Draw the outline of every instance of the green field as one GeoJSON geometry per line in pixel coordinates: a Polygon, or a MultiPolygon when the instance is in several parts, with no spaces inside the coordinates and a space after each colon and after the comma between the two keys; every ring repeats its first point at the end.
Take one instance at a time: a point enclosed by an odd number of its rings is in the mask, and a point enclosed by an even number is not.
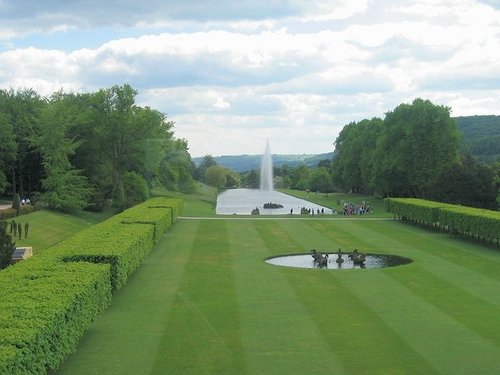
{"type": "Polygon", "coordinates": [[[88,214],[82,217],[45,210],[41,210],[6,220],[9,225],[12,220],[22,224],[23,230],[22,238],[14,237],[13,233],[10,233],[17,246],[29,246],[33,247],[34,254],[42,251],[58,242],[71,236],[77,232],[94,224],[100,220],[102,220],[99,215],[92,214],[88,214]],[[28,237],[25,237],[24,228],[24,223],[29,223],[28,237]]]}
{"type": "MultiPolygon", "coordinates": [[[[64,362],[57,374],[480,374],[499,374],[500,367],[500,255],[498,251],[390,220],[303,218],[292,219],[244,218],[214,218],[212,214],[209,218],[181,218],[157,245],[145,262],[130,278],[127,286],[114,295],[111,307],[98,319],[84,336],[77,351],[64,362]],[[273,266],[264,262],[265,258],[274,255],[301,252],[311,249],[335,250],[339,247],[406,256],[415,260],[411,264],[393,268],[366,270],[301,269],[273,266]]],[[[209,212],[210,201],[199,204],[187,202],[190,216],[197,216],[195,206],[209,212]]]]}

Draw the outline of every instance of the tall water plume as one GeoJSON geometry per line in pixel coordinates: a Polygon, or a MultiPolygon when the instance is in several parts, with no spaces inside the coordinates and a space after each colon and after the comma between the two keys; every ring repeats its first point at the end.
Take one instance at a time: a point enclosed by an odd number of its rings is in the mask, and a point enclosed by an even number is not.
{"type": "Polygon", "coordinates": [[[265,191],[274,191],[273,180],[273,169],[272,158],[269,144],[269,140],[267,140],[265,151],[262,160],[261,164],[260,179],[260,190],[265,191]]]}

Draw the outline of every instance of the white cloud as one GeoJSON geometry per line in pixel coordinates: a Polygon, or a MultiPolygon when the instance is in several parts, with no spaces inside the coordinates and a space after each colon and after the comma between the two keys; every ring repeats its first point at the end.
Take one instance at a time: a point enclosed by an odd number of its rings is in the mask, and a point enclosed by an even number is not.
{"type": "Polygon", "coordinates": [[[162,110],[176,123],[176,135],[187,139],[193,155],[261,152],[267,138],[271,139],[274,152],[327,152],[333,150],[333,143],[342,126],[350,122],[382,115],[402,102],[410,102],[416,97],[429,98],[437,103],[452,106],[454,114],[500,114],[500,10],[477,0],[415,0],[381,2],[365,0],[325,2],[308,0],[220,2],[206,1],[164,1],[128,2],[123,6],[114,1],[104,3],[96,12],[87,1],[76,0],[64,3],[21,0],[17,3],[3,1],[0,16],[0,40],[6,41],[0,52],[0,88],[32,87],[44,96],[62,88],[68,91],[89,91],[117,84],[129,83],[140,91],[138,103],[162,110]],[[58,48],[67,42],[76,48],[58,48]]]}

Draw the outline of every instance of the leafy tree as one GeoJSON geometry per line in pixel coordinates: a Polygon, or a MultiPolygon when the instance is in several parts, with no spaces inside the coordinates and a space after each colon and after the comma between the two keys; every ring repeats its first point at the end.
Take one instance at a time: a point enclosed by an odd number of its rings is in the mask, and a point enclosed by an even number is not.
{"type": "Polygon", "coordinates": [[[15,250],[15,243],[12,239],[11,235],[7,233],[7,222],[1,219],[0,224],[0,269],[5,268],[11,264],[12,259],[12,255],[15,250]]]}
{"type": "Polygon", "coordinates": [[[208,167],[205,171],[205,180],[208,185],[215,187],[220,190],[226,185],[227,181],[227,176],[229,171],[225,168],[219,165],[215,165],[208,167]]]}
{"type": "Polygon", "coordinates": [[[460,162],[451,165],[440,174],[431,192],[430,198],[434,200],[455,204],[460,204],[473,207],[483,208],[496,210],[498,206],[496,199],[498,192],[498,188],[496,185],[494,172],[491,166],[481,164],[475,158],[470,155],[466,155],[461,158],[460,162]]]}
{"type": "Polygon", "coordinates": [[[123,178],[124,188],[125,202],[123,209],[131,207],[144,201],[148,199],[149,195],[149,191],[146,180],[142,176],[135,172],[126,172],[123,178]]]}
{"type": "Polygon", "coordinates": [[[450,165],[458,161],[459,157],[460,136],[456,124],[450,117],[450,108],[434,105],[429,100],[415,99],[412,104],[400,104],[394,111],[387,113],[384,122],[384,127],[377,145],[375,155],[374,182],[384,195],[403,196],[426,198],[430,189],[435,183],[437,176],[450,165]]]}
{"type": "Polygon", "coordinates": [[[167,121],[164,114],[155,110],[140,107],[135,104],[135,97],[138,92],[129,85],[115,86],[108,89],[102,89],[81,101],[89,104],[84,126],[81,133],[74,129],[79,139],[85,140],[92,139],[93,144],[85,143],[79,150],[83,155],[86,162],[85,170],[89,171],[97,167],[96,179],[92,180],[99,188],[101,194],[109,195],[116,207],[123,207],[125,198],[123,177],[126,172],[133,171],[140,174],[151,182],[153,177],[159,172],[161,159],[165,156],[166,147],[172,139],[172,132],[173,122],[167,121]]]}
{"type": "Polygon", "coordinates": [[[303,165],[300,165],[291,171],[291,175],[290,176],[292,183],[292,188],[296,189],[303,190],[309,189],[309,176],[310,170],[307,166],[303,165]]]}
{"type": "Polygon", "coordinates": [[[55,93],[52,98],[51,105],[44,108],[41,114],[38,134],[31,136],[31,143],[41,153],[46,176],[42,181],[42,185],[45,190],[42,199],[52,208],[64,211],[84,208],[88,205],[91,194],[91,190],[86,177],[72,166],[69,157],[74,154],[80,143],[69,138],[67,134],[69,127],[73,122],[72,112],[68,110],[67,97],[60,93],[55,93]]]}
{"type": "Polygon", "coordinates": [[[205,155],[202,160],[198,168],[196,169],[195,174],[195,178],[199,181],[204,182],[205,176],[205,172],[209,167],[217,165],[217,163],[215,159],[212,155],[205,155]]]}
{"type": "Polygon", "coordinates": [[[248,188],[253,189],[258,189],[260,185],[260,176],[258,172],[252,168],[246,177],[246,181],[245,184],[248,188]]]}
{"type": "MultiPolygon", "coordinates": [[[[0,184],[0,194],[4,194],[9,184],[8,179],[6,172],[10,169],[10,166],[14,163],[17,152],[17,144],[16,144],[12,125],[5,113],[0,112],[0,184]]],[[[1,97],[1,91],[0,93],[0,99],[1,97]]],[[[0,107],[0,111],[2,110],[0,107]]]]}
{"type": "Polygon", "coordinates": [[[15,149],[16,153],[14,160],[10,165],[9,175],[11,188],[13,194],[17,192],[23,197],[28,193],[39,188],[41,176],[43,169],[41,165],[41,158],[31,144],[30,139],[36,131],[39,123],[40,113],[46,103],[33,89],[25,89],[16,91],[10,90],[7,92],[3,91],[0,96],[0,110],[6,117],[12,128],[16,145],[15,149]]]}
{"type": "Polygon", "coordinates": [[[167,149],[168,150],[164,158],[160,163],[159,176],[160,181],[167,189],[175,191],[181,191],[187,193],[193,192],[194,186],[194,181],[192,175],[192,163],[191,158],[187,150],[187,141],[178,139],[170,143],[167,149]]]}
{"type": "Polygon", "coordinates": [[[241,184],[241,180],[239,174],[234,172],[229,171],[229,172],[226,176],[227,181],[225,186],[228,188],[236,188],[240,186],[241,184]]]}
{"type": "Polygon", "coordinates": [[[310,189],[313,191],[327,192],[331,191],[331,177],[328,171],[324,166],[320,168],[316,168],[312,170],[309,175],[309,180],[308,184],[310,189]]]}

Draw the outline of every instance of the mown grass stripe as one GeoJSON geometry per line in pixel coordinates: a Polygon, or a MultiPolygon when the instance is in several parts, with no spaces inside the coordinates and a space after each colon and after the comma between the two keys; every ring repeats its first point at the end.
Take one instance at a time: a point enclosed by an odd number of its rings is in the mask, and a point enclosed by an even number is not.
{"type": "Polygon", "coordinates": [[[186,271],[175,297],[174,306],[166,323],[167,328],[159,349],[153,373],[191,374],[241,374],[244,364],[241,347],[239,319],[234,287],[234,280],[230,252],[227,241],[227,223],[223,221],[213,223],[200,221],[191,253],[185,265],[186,271]]]}
{"type": "MultiPolygon", "coordinates": [[[[388,248],[394,248],[397,254],[407,256],[413,259],[418,266],[424,268],[429,272],[438,275],[445,275],[448,283],[489,304],[500,306],[500,300],[497,262],[491,262],[493,256],[491,249],[482,249],[490,256],[485,258],[477,254],[470,254],[468,244],[463,244],[460,248],[429,245],[434,243],[430,242],[421,228],[412,228],[413,230],[407,231],[396,239],[390,237],[394,232],[384,226],[365,223],[357,223],[357,228],[352,232],[359,233],[365,238],[370,238],[380,246],[380,244],[387,244],[388,248]],[[471,262],[466,262],[468,257],[471,262]]],[[[500,259],[500,253],[496,253],[496,258],[500,259]]],[[[384,252],[388,250],[380,249],[384,252]]]]}
{"type": "Polygon", "coordinates": [[[444,374],[495,374],[500,372],[500,347],[486,339],[448,314],[437,306],[430,303],[416,294],[410,289],[397,282],[389,276],[382,272],[375,271],[365,273],[368,277],[359,282],[352,278],[342,280],[343,285],[359,298],[366,303],[369,308],[406,341],[422,357],[438,371],[444,374]]]}
{"type": "Polygon", "coordinates": [[[411,273],[406,272],[390,273],[387,274],[393,278],[424,300],[435,306],[461,323],[493,343],[497,344],[500,337],[500,327],[498,323],[498,316],[500,316],[500,307],[490,304],[479,298],[472,295],[450,283],[444,277],[440,277],[439,273],[435,274],[418,267],[411,273]],[[429,287],[429,285],[439,285],[439,288],[429,287]]]}
{"type": "Polygon", "coordinates": [[[126,287],[116,293],[113,297],[112,305],[101,316],[86,333],[80,342],[77,353],[68,357],[58,370],[56,374],[143,374],[154,373],[153,369],[159,357],[163,359],[165,353],[159,349],[165,334],[175,334],[167,324],[168,313],[173,307],[173,300],[185,271],[185,266],[190,254],[199,222],[177,223],[158,243],[144,262],[129,279],[126,287]]]}
{"type": "MultiPolygon", "coordinates": [[[[423,358],[419,357],[409,345],[375,314],[360,300],[337,280],[338,271],[314,269],[309,270],[278,268],[288,279],[302,305],[329,347],[329,358],[334,358],[349,373],[367,373],[380,374],[413,372],[431,374],[434,370],[423,358]],[[400,356],[410,356],[419,360],[402,363],[396,360],[389,360],[396,350],[400,356]],[[383,335],[385,345],[380,345],[380,339],[383,335]],[[359,354],[363,352],[363,361],[359,361],[359,354]]],[[[317,232],[318,223],[304,221],[291,228],[289,224],[284,226],[278,222],[273,225],[258,226],[259,237],[266,238],[266,246],[280,246],[284,238],[302,253],[304,246],[311,243],[321,248],[333,242],[327,238],[333,233],[339,233],[338,228],[332,231],[332,226],[325,227],[323,224],[317,232]]],[[[350,276],[356,277],[355,273],[350,276]]]]}
{"type": "Polygon", "coordinates": [[[253,221],[251,225],[239,222],[232,225],[229,234],[236,273],[237,298],[239,302],[246,358],[246,373],[251,374],[340,374],[345,373],[341,365],[329,348],[307,310],[284,274],[285,270],[265,263],[264,259],[274,251],[267,242],[274,237],[273,243],[281,243],[283,234],[275,224],[253,221]]]}

